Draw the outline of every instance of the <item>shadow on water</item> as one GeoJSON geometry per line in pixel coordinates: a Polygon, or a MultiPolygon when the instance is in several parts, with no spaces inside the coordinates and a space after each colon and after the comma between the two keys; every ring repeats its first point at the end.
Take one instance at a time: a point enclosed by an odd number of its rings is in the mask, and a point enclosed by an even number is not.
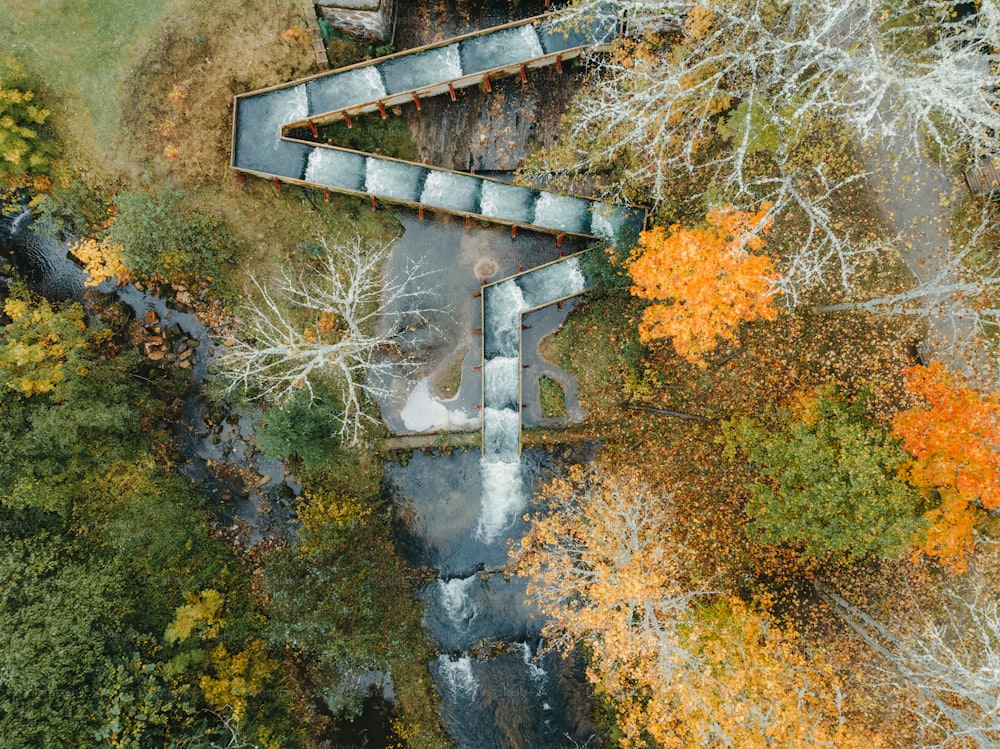
{"type": "Polygon", "coordinates": [[[83,274],[79,267],[68,257],[68,246],[64,243],[35,233],[32,229],[32,215],[26,208],[18,212],[5,215],[0,211],[0,255],[11,262],[21,275],[39,294],[53,301],[82,301],[84,292],[83,274]]]}
{"type": "Polygon", "coordinates": [[[393,712],[393,704],[385,698],[379,690],[372,688],[363,702],[362,713],[351,721],[337,721],[332,729],[325,737],[325,746],[348,749],[384,749],[388,747],[406,746],[392,726],[393,712]]]}

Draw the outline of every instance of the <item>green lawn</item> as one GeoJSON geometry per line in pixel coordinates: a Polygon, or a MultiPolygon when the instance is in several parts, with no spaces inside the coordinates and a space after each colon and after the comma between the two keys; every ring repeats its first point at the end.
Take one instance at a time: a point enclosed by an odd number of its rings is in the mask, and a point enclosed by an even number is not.
{"type": "Polygon", "coordinates": [[[121,84],[133,66],[134,58],[146,35],[159,26],[169,3],[162,0],[0,0],[0,15],[4,20],[0,27],[0,48],[16,57],[35,75],[47,84],[55,104],[55,127],[63,136],[70,151],[70,157],[79,156],[95,163],[120,167],[124,165],[117,145],[122,137],[118,124],[121,84]]]}

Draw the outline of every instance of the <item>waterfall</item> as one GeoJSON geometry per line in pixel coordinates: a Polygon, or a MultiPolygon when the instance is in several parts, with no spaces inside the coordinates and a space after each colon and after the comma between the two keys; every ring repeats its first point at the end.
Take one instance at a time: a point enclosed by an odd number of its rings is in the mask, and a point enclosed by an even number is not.
{"type": "Polygon", "coordinates": [[[641,215],[639,211],[625,207],[601,203],[594,203],[591,218],[591,234],[607,241],[614,241],[627,226],[637,231],[641,229],[641,215]]]}
{"type": "Polygon", "coordinates": [[[487,359],[498,357],[518,357],[520,353],[520,338],[521,312],[525,309],[522,291],[515,281],[510,280],[484,289],[484,336],[485,354],[487,359]]]}
{"type": "Polygon", "coordinates": [[[541,192],[535,205],[533,223],[538,226],[556,230],[585,234],[590,231],[591,219],[591,204],[589,200],[546,192],[541,192]]]}
{"type": "Polygon", "coordinates": [[[518,357],[499,357],[485,361],[483,374],[484,388],[484,407],[491,409],[515,409],[519,407],[520,379],[521,364],[518,357]]]}
{"type": "Polygon", "coordinates": [[[422,204],[432,207],[436,207],[459,212],[478,213],[479,207],[480,188],[482,183],[480,179],[449,172],[430,170],[420,200],[422,204]]]}
{"type": "Polygon", "coordinates": [[[364,191],[366,168],[366,158],[359,154],[323,148],[315,148],[310,152],[304,176],[305,181],[334,188],[364,191]]]}
{"type": "Polygon", "coordinates": [[[476,696],[478,692],[478,683],[473,673],[471,657],[466,653],[456,659],[444,654],[438,656],[437,662],[440,673],[451,697],[456,701],[463,700],[471,702],[476,696]]]}
{"type": "Polygon", "coordinates": [[[19,214],[14,217],[9,230],[9,234],[12,236],[18,234],[26,221],[29,221],[32,215],[30,209],[24,208],[19,214]]]}
{"type": "Polygon", "coordinates": [[[334,111],[350,106],[378,100],[384,98],[387,92],[381,75],[377,66],[367,66],[309,80],[306,85],[309,101],[309,112],[313,115],[334,111]]]}
{"type": "Polygon", "coordinates": [[[484,180],[482,184],[481,213],[486,216],[521,223],[532,223],[534,198],[536,194],[531,189],[520,186],[484,180]]]}
{"type": "Polygon", "coordinates": [[[503,530],[509,526],[519,517],[525,506],[525,501],[520,462],[516,460],[507,462],[491,462],[484,456],[481,463],[483,489],[481,513],[476,529],[476,537],[486,543],[490,543],[498,539],[503,530]]]}
{"type": "Polygon", "coordinates": [[[462,69],[465,74],[483,71],[540,57],[544,54],[540,41],[534,27],[529,25],[495,31],[463,40],[460,44],[462,69]]]}
{"type": "Polygon", "coordinates": [[[484,408],[484,455],[491,463],[516,462],[518,458],[518,453],[520,422],[520,409],[500,409],[484,408]]]}
{"type": "Polygon", "coordinates": [[[365,191],[370,194],[392,199],[415,202],[419,199],[423,181],[427,172],[425,168],[404,162],[392,161],[369,155],[366,160],[365,191]]]}
{"type": "Polygon", "coordinates": [[[529,643],[519,642],[514,644],[521,652],[522,660],[527,668],[532,682],[541,687],[544,683],[548,673],[537,663],[529,643]]]}
{"type": "Polygon", "coordinates": [[[585,279],[579,268],[578,258],[569,259],[543,267],[520,276],[516,281],[522,290],[524,309],[532,309],[550,304],[557,300],[581,293],[585,288],[585,279]]]}
{"type": "Polygon", "coordinates": [[[453,80],[461,77],[463,73],[458,44],[454,44],[383,61],[377,64],[383,78],[387,92],[391,94],[416,89],[443,81],[453,80]]]}

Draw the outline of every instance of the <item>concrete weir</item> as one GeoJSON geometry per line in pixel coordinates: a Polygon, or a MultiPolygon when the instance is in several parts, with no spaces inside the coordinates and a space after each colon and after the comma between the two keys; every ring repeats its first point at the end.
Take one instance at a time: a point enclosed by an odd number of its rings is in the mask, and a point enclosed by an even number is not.
{"type": "Polygon", "coordinates": [[[344,68],[235,97],[231,165],[238,172],[435,211],[557,234],[572,234],[611,240],[624,230],[641,229],[646,213],[641,209],[520,186],[485,177],[297,139],[292,135],[320,125],[375,111],[385,114],[386,109],[406,103],[420,107],[421,98],[451,94],[460,88],[485,84],[501,76],[526,75],[528,70],[562,63],[590,51],[606,50],[620,33],[619,14],[609,6],[609,13],[581,26],[564,27],[555,15],[548,14],[479,31],[344,68]]]}
{"type": "Polygon", "coordinates": [[[522,359],[521,344],[522,318],[524,314],[571,298],[584,292],[587,284],[580,268],[580,255],[576,254],[539,266],[483,287],[480,293],[483,325],[482,347],[483,437],[483,459],[500,462],[515,461],[520,453],[521,413],[521,381],[522,359]]]}

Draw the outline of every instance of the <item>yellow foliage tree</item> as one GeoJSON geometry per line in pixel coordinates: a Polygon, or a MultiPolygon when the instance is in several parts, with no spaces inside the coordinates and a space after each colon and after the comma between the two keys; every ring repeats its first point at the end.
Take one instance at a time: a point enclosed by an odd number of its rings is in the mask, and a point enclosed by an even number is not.
{"type": "Polygon", "coordinates": [[[640,337],[644,342],[670,337],[678,354],[702,367],[706,366],[704,357],[716,348],[720,340],[735,341],[739,322],[761,319],[774,320],[777,314],[772,302],[776,294],[774,283],[778,277],[770,258],[753,253],[761,250],[770,227],[769,205],[765,204],[757,213],[720,209],[709,212],[702,227],[686,229],[677,223],[668,229],[659,226],[641,233],[638,246],[626,266],[633,281],[631,294],[652,303],[645,309],[640,326],[640,337]]]}
{"type": "Polygon", "coordinates": [[[213,589],[206,589],[197,594],[185,594],[186,603],[176,609],[174,619],[165,630],[164,639],[168,644],[181,643],[188,639],[196,629],[200,629],[203,638],[211,639],[217,636],[223,623],[221,612],[223,601],[221,594],[213,589]]]}
{"type": "Polygon", "coordinates": [[[243,651],[231,655],[223,644],[217,644],[211,652],[210,663],[213,673],[200,675],[199,685],[208,703],[213,709],[230,714],[233,722],[238,725],[246,718],[250,698],[258,696],[262,692],[267,679],[275,672],[276,664],[268,655],[264,644],[261,640],[251,639],[243,651]]]}
{"type": "Polygon", "coordinates": [[[81,305],[71,305],[60,311],[44,300],[33,302],[13,295],[4,302],[4,312],[13,321],[4,329],[0,342],[0,368],[7,374],[5,382],[0,381],[0,386],[28,397],[39,394],[54,392],[67,376],[65,370],[79,353],[87,348],[89,343],[81,305]]]}
{"type": "Polygon", "coordinates": [[[537,516],[518,553],[518,570],[531,580],[529,591],[548,618],[545,635],[564,647],[585,643],[591,656],[588,676],[613,705],[623,747],[792,747],[799,749],[868,749],[879,745],[873,737],[850,730],[842,717],[839,687],[831,667],[816,653],[807,657],[795,632],[784,632],[738,599],[724,598],[710,604],[709,592],[693,585],[688,574],[693,559],[674,529],[674,511],[670,494],[652,489],[632,467],[574,469],[545,488],[553,512],[537,516]]]}
{"type": "MultiPolygon", "coordinates": [[[[246,718],[251,698],[258,696],[263,690],[265,683],[276,670],[276,665],[267,652],[264,642],[254,638],[248,639],[240,652],[230,653],[224,643],[218,641],[226,624],[222,613],[224,602],[222,594],[213,589],[206,589],[197,594],[185,594],[186,603],[176,608],[174,618],[165,630],[164,641],[171,646],[182,644],[196,634],[202,643],[214,643],[198,679],[198,684],[206,701],[211,708],[227,716],[226,720],[238,726],[246,718]]],[[[183,671],[189,663],[199,661],[188,654],[178,653],[170,666],[174,671],[183,671]]]]}
{"type": "Polygon", "coordinates": [[[92,238],[85,238],[73,244],[70,251],[84,266],[87,275],[86,286],[95,287],[106,281],[116,280],[119,285],[125,284],[132,278],[131,273],[121,260],[123,249],[120,245],[113,244],[106,239],[99,240],[92,238]]]}
{"type": "Polygon", "coordinates": [[[1000,393],[984,394],[969,386],[961,375],[949,371],[939,362],[932,362],[927,366],[912,367],[906,374],[906,389],[924,399],[925,404],[898,414],[893,421],[894,432],[902,441],[903,447],[915,458],[909,469],[910,480],[918,487],[937,488],[942,498],[941,504],[927,515],[931,524],[923,549],[957,571],[964,571],[966,557],[972,548],[976,523],[983,510],[1000,509],[1000,393]]]}

